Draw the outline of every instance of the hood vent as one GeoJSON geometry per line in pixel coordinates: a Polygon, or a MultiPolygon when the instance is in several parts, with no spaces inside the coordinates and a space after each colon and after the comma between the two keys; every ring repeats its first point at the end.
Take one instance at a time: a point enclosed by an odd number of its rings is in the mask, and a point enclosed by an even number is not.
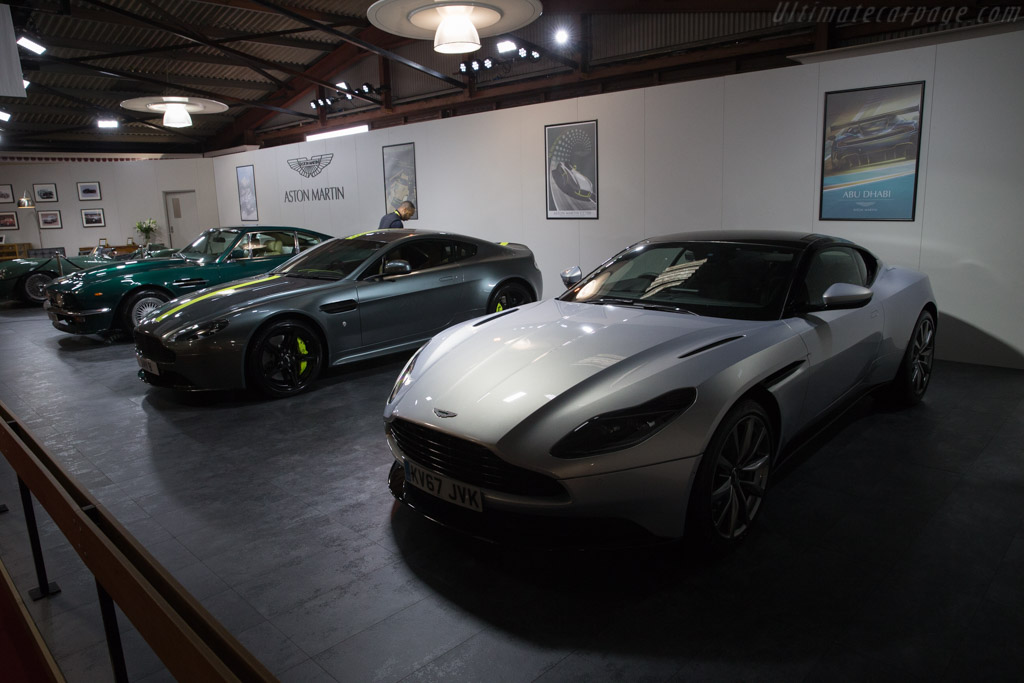
{"type": "Polygon", "coordinates": [[[481,326],[506,315],[516,312],[519,309],[509,309],[509,310],[498,313],[497,314],[484,319],[474,324],[473,327],[477,327],[481,326]]]}
{"type": "Polygon", "coordinates": [[[679,359],[687,358],[733,341],[743,338],[746,335],[739,335],[737,336],[729,337],[711,343],[691,351],[679,356],[679,359]]]}

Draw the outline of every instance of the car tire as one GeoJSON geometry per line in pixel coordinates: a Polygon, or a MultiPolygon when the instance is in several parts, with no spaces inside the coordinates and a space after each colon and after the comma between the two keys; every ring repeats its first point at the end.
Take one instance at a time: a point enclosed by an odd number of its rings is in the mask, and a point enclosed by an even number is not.
{"type": "Polygon", "coordinates": [[[295,319],[277,320],[258,331],[253,338],[246,357],[246,369],[250,385],[269,397],[280,398],[291,396],[302,392],[309,388],[318,377],[324,362],[324,348],[317,331],[307,322],[295,319]]]}
{"type": "Polygon", "coordinates": [[[689,540],[713,552],[724,552],[732,549],[748,534],[762,505],[776,449],[772,423],[763,407],[754,400],[744,399],[729,411],[713,435],[699,465],[688,504],[686,535],[689,540]]]}
{"type": "Polygon", "coordinates": [[[501,285],[495,289],[490,298],[487,311],[489,313],[498,312],[533,302],[534,298],[531,292],[522,284],[515,282],[510,282],[501,285]]]}
{"type": "Polygon", "coordinates": [[[144,289],[132,293],[125,301],[122,313],[122,330],[130,337],[138,323],[149,313],[162,305],[172,298],[166,293],[161,291],[149,289],[144,289]]]}
{"type": "Polygon", "coordinates": [[[925,309],[920,314],[915,324],[905,352],[896,376],[888,387],[887,397],[892,404],[901,407],[909,407],[915,405],[921,401],[929,385],[932,373],[936,332],[935,318],[929,310],[925,309]]]}
{"type": "Polygon", "coordinates": [[[45,287],[51,283],[56,277],[54,273],[46,271],[36,271],[23,276],[20,280],[18,286],[18,296],[23,302],[42,305],[46,300],[46,296],[45,287]]]}

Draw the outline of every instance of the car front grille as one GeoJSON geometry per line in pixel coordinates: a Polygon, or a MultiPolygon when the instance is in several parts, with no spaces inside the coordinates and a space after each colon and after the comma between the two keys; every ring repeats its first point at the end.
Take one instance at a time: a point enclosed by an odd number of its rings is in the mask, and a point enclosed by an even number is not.
{"type": "Polygon", "coordinates": [[[174,362],[176,356],[174,352],[165,348],[157,338],[135,331],[134,336],[137,349],[141,352],[143,356],[157,362],[168,363],[174,362]]]}
{"type": "Polygon", "coordinates": [[[514,466],[499,458],[487,448],[458,437],[400,419],[395,419],[390,426],[391,432],[403,453],[417,464],[444,476],[485,489],[519,495],[550,497],[565,496],[565,491],[557,481],[541,474],[514,466]]]}

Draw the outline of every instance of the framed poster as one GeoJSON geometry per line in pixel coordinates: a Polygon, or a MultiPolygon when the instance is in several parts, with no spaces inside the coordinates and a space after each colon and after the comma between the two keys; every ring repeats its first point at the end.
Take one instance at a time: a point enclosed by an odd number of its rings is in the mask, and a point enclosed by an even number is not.
{"type": "Polygon", "coordinates": [[[258,221],[258,215],[257,201],[253,165],[236,167],[236,175],[238,191],[240,211],[240,216],[242,221],[258,221]]]}
{"type": "Polygon", "coordinates": [[[416,220],[418,216],[418,206],[414,142],[394,145],[383,146],[382,151],[385,194],[385,213],[396,210],[403,201],[411,201],[416,208],[410,220],[416,220]]]}
{"type": "Polygon", "coordinates": [[[39,210],[37,214],[40,229],[55,229],[62,228],[61,215],[59,210],[39,210]]]}
{"type": "Polygon", "coordinates": [[[819,220],[894,221],[914,221],[915,211],[924,86],[924,81],[825,93],[825,104],[819,220]]]}
{"type": "Polygon", "coordinates": [[[95,209],[81,209],[82,223],[85,228],[105,227],[105,223],[104,210],[99,208],[95,209]]]}
{"type": "Polygon", "coordinates": [[[55,183],[45,183],[43,184],[33,184],[33,189],[35,201],[37,203],[44,202],[58,202],[58,197],[55,183]]]}
{"type": "Polygon", "coordinates": [[[87,182],[77,182],[78,198],[82,201],[101,200],[100,183],[98,182],[89,181],[87,182]]]}
{"type": "Polygon", "coordinates": [[[597,120],[584,122],[545,126],[545,155],[547,219],[598,219],[598,183],[597,120]]]}
{"type": "Polygon", "coordinates": [[[11,203],[15,202],[12,185],[8,184],[0,184],[0,204],[11,203]]]}
{"type": "Polygon", "coordinates": [[[17,212],[13,211],[4,211],[0,213],[0,230],[17,230],[19,229],[17,212]]]}

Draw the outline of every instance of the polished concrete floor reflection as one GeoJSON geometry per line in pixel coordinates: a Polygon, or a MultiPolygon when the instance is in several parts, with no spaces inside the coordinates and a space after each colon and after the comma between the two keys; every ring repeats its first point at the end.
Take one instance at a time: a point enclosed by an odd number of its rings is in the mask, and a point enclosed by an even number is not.
{"type": "MultiPolygon", "coordinates": [[[[283,681],[905,681],[1020,680],[1024,656],[1024,372],[940,362],[925,403],[911,410],[891,413],[866,397],[808,445],[775,477],[760,528],[738,552],[722,559],[703,559],[663,547],[623,551],[524,550],[491,547],[458,537],[395,508],[385,482],[391,459],[382,435],[382,404],[405,357],[392,357],[331,372],[313,392],[285,401],[267,401],[244,393],[185,395],[146,387],[137,380],[132,346],[66,335],[51,328],[39,308],[0,306],[0,398],[32,431],[227,628],[283,681]]],[[[111,680],[92,578],[51,521],[40,513],[46,562],[62,593],[29,606],[69,682],[111,680]]],[[[0,556],[24,594],[34,578],[15,477],[0,459],[0,500],[12,508],[0,517],[0,556]]],[[[122,615],[128,672],[133,681],[170,680],[166,670],[122,615]]]]}

